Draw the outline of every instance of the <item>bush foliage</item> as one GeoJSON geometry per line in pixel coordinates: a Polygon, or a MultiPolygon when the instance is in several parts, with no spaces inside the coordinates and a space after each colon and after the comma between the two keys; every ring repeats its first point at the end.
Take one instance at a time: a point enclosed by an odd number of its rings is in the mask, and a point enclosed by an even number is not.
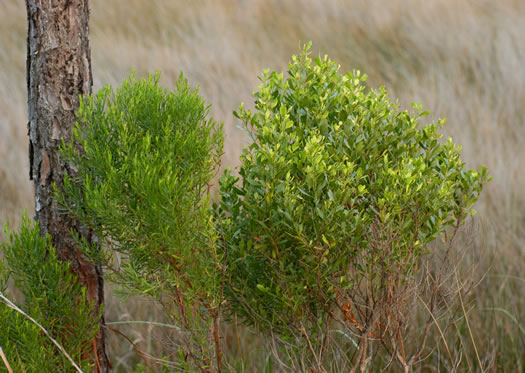
{"type": "MultiPolygon", "coordinates": [[[[365,76],[356,71],[341,75],[337,64],[326,57],[310,59],[308,46],[289,63],[288,76],[265,70],[252,112],[241,106],[236,114],[254,141],[243,152],[238,178],[227,171],[219,182],[220,201],[212,208],[210,201],[211,180],[218,168],[223,146],[222,126],[208,118],[209,107],[181,76],[173,93],[158,87],[158,75],[137,81],[132,76],[115,92],[110,86],[81,100],[72,142],[62,146],[62,155],[74,172],[55,193],[62,208],[94,232],[100,240],[91,245],[78,238],[78,243],[88,257],[106,267],[106,274],[128,294],[150,295],[163,306],[173,325],[174,356],[162,362],[166,369],[212,371],[222,371],[220,321],[224,304],[228,315],[280,338],[276,361],[292,364],[293,370],[346,371],[350,366],[367,370],[381,347],[390,361],[375,366],[387,367],[394,359],[405,372],[420,360],[438,300],[443,270],[419,289],[422,259],[431,251],[429,244],[440,236],[451,246],[456,230],[470,213],[488,177],[486,169],[468,170],[460,157],[460,147],[438,133],[445,120],[422,126],[421,121],[427,113],[417,104],[410,113],[391,102],[385,89],[367,89],[365,76]],[[419,350],[406,352],[404,345],[414,298],[427,295],[430,314],[419,350]],[[333,338],[334,330],[345,338],[333,338]],[[338,365],[342,355],[347,365],[338,365]]],[[[41,239],[37,226],[32,230],[26,219],[19,234],[2,246],[8,265],[0,261],[0,288],[4,293],[10,277],[24,294],[29,313],[58,336],[61,343],[80,361],[96,329],[89,314],[84,291],[69,273],[68,265],[58,261],[48,236],[41,239]]],[[[69,364],[42,335],[39,329],[3,305],[0,309],[0,345],[28,371],[48,371],[49,364],[69,364]]]]}
{"type": "Polygon", "coordinates": [[[74,129],[74,141],[62,147],[64,158],[75,168],[77,177],[64,179],[63,194],[59,193],[59,201],[69,213],[92,229],[101,240],[100,248],[83,245],[87,255],[105,265],[110,277],[130,294],[150,295],[163,304],[174,323],[192,336],[180,354],[195,354],[193,361],[199,366],[211,363],[207,330],[212,319],[218,318],[221,302],[222,260],[215,247],[215,233],[209,199],[210,182],[219,164],[223,145],[222,126],[207,118],[209,109],[196,90],[191,90],[182,74],[174,91],[170,93],[158,86],[158,76],[137,81],[132,77],[114,92],[111,87],[106,87],[95,96],[86,97],[81,101],[78,113],[78,123],[74,129]]]}
{"type": "Polygon", "coordinates": [[[214,258],[213,247],[214,236],[209,205],[208,187],[222,152],[222,126],[207,118],[208,108],[196,91],[191,91],[186,81],[181,77],[174,92],[167,92],[158,86],[158,76],[136,81],[132,77],[114,92],[109,86],[101,90],[97,95],[83,98],[78,111],[78,123],[74,129],[74,142],[62,147],[64,157],[76,170],[78,176],[65,179],[63,194],[59,194],[59,199],[71,214],[87,224],[104,240],[103,262],[118,274],[119,282],[140,293],[154,293],[168,282],[180,282],[165,271],[158,271],[169,263],[175,268],[184,269],[186,278],[197,292],[203,288],[215,292],[206,281],[215,277],[215,264],[207,260],[210,254],[214,258]],[[119,268],[114,268],[111,262],[113,250],[125,256],[119,268]],[[209,278],[203,277],[200,272],[209,274],[209,278]]]}
{"type": "MultiPolygon", "coordinates": [[[[90,370],[89,361],[84,360],[93,347],[92,342],[98,330],[98,322],[100,315],[91,315],[92,306],[87,300],[85,289],[70,271],[70,265],[58,259],[49,234],[41,238],[38,223],[33,226],[25,216],[18,232],[6,233],[8,241],[0,245],[4,258],[0,258],[0,291],[7,296],[7,283],[10,278],[24,297],[23,311],[44,327],[47,331],[84,370],[90,370]]],[[[71,371],[72,365],[38,326],[0,300],[0,344],[11,366],[15,371],[34,372],[71,371]]],[[[0,372],[6,367],[0,363],[0,372]]]]}
{"type": "Polygon", "coordinates": [[[443,143],[438,131],[445,121],[423,126],[420,119],[427,114],[416,104],[414,112],[403,111],[390,101],[385,89],[368,89],[363,85],[367,77],[356,71],[341,75],[337,64],[324,57],[310,60],[307,46],[301,55],[293,57],[286,79],[276,72],[264,71],[259,89],[255,94],[255,111],[246,110],[242,105],[237,113],[254,141],[241,155],[240,179],[227,173],[221,180],[219,218],[224,254],[227,259],[228,275],[227,292],[234,312],[263,330],[277,332],[284,337],[307,334],[314,339],[319,328],[326,330],[333,320],[359,336],[386,333],[386,325],[402,321],[392,313],[401,312],[405,303],[406,284],[417,276],[420,258],[428,251],[427,244],[464,219],[469,213],[487,179],[486,169],[466,170],[459,154],[460,148],[449,139],[443,143]]]}

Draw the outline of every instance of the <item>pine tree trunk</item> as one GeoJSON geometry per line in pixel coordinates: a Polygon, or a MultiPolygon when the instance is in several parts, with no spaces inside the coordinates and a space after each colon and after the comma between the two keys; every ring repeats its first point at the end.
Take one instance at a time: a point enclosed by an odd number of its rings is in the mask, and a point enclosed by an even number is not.
{"type": "MultiPolygon", "coordinates": [[[[42,234],[50,233],[60,259],[71,262],[72,270],[87,289],[88,299],[95,301],[96,311],[103,302],[103,282],[101,274],[101,268],[85,260],[75,244],[70,233],[71,228],[78,231],[88,240],[93,240],[91,234],[66,215],[59,213],[57,205],[53,197],[53,187],[54,182],[60,188],[65,173],[72,174],[73,170],[59,156],[59,147],[63,139],[67,141],[70,137],[75,120],[75,112],[79,104],[79,96],[91,93],[92,82],[89,41],[89,0],[26,0],[28,23],[27,85],[28,84],[30,178],[34,181],[36,217],[40,224],[42,234]]],[[[105,350],[104,321],[102,317],[100,330],[93,344],[93,353],[90,357],[95,365],[97,372],[109,372],[110,366],[105,350]]]]}

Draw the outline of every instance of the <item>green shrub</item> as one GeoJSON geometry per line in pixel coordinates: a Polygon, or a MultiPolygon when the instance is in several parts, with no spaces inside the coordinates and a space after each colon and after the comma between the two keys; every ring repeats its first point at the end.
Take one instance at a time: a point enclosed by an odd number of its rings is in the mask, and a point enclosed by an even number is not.
{"type": "Polygon", "coordinates": [[[132,77],[114,92],[109,86],[97,94],[82,99],[78,113],[78,124],[74,129],[74,142],[62,147],[63,155],[76,169],[77,177],[64,179],[64,192],[57,197],[67,211],[94,231],[101,241],[101,248],[84,246],[87,255],[105,265],[111,279],[124,288],[127,294],[151,295],[164,306],[167,314],[181,331],[175,344],[180,347],[178,364],[185,364],[186,358],[195,367],[205,369],[215,362],[219,340],[218,323],[222,298],[222,258],[216,250],[216,237],[209,199],[210,182],[219,164],[223,145],[222,126],[207,118],[209,109],[196,91],[191,90],[181,75],[174,92],[168,92],[158,86],[158,75],[138,82],[132,77]]]}
{"type": "MultiPolygon", "coordinates": [[[[89,361],[83,360],[87,356],[91,356],[92,342],[98,330],[98,320],[101,315],[91,315],[92,307],[86,297],[85,288],[79,284],[69,268],[69,264],[58,259],[49,235],[41,238],[38,223],[33,226],[25,216],[17,233],[5,233],[9,238],[7,242],[0,245],[4,258],[0,260],[0,292],[7,296],[7,281],[12,278],[16,287],[23,295],[24,303],[21,307],[24,312],[41,324],[49,333],[84,370],[88,371],[90,367],[89,361]],[[75,300],[70,294],[79,294],[75,300]]],[[[40,328],[21,314],[10,308],[1,300],[0,305],[0,344],[11,367],[18,372],[33,372],[72,371],[72,365],[40,328]]],[[[0,360],[0,372],[8,370],[0,360]]]]}
{"type": "MultiPolygon", "coordinates": [[[[339,74],[339,66],[326,57],[312,61],[308,56],[309,45],[300,56],[293,56],[286,80],[280,73],[264,71],[259,91],[255,93],[255,113],[240,107],[236,114],[254,141],[243,153],[239,172],[241,179],[226,173],[220,183],[221,202],[217,210],[222,238],[221,244],[227,263],[229,276],[226,290],[234,313],[263,330],[277,333],[286,340],[299,337],[322,357],[328,331],[335,325],[353,338],[361,352],[372,339],[384,342],[397,335],[405,318],[411,288],[419,272],[420,258],[429,251],[428,244],[465,219],[487,179],[487,169],[466,170],[459,154],[460,148],[449,139],[442,144],[438,130],[445,121],[421,127],[420,119],[427,114],[415,105],[415,113],[401,111],[397,105],[391,103],[385,89],[366,89],[363,83],[366,78],[357,71],[343,75],[339,74]]],[[[366,351],[362,362],[368,358],[366,351]]]]}

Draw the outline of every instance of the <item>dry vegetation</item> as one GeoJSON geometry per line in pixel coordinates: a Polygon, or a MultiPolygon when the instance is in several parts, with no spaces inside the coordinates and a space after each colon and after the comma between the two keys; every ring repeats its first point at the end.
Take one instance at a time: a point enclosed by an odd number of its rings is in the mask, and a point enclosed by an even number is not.
{"type": "MultiPolygon", "coordinates": [[[[302,42],[312,40],[315,50],[341,63],[343,71],[357,67],[368,74],[371,87],[384,84],[404,107],[413,101],[421,102],[434,116],[449,118],[444,132],[463,145],[463,157],[471,168],[486,164],[493,178],[477,206],[478,214],[459,242],[461,263],[458,267],[475,286],[464,302],[472,337],[461,319],[452,328],[457,336],[450,347],[463,351],[463,367],[478,371],[480,363],[491,371],[522,371],[525,361],[525,175],[522,168],[525,163],[525,2],[518,0],[395,0],[387,2],[379,0],[312,0],[296,1],[262,0],[169,1],[119,0],[112,1],[92,0],[91,41],[95,90],[107,83],[118,85],[134,68],[139,77],[156,70],[161,71],[161,82],[167,87],[173,86],[181,69],[212,105],[212,115],[225,123],[226,144],[223,165],[235,165],[246,139],[230,112],[242,101],[251,102],[250,94],[257,87],[257,76],[263,68],[284,70],[291,55],[298,52],[302,42]]],[[[32,209],[32,188],[28,179],[25,64],[25,9],[22,1],[2,0],[0,4],[0,195],[0,223],[7,219],[15,226],[24,208],[32,209]]],[[[266,358],[259,349],[265,342],[251,336],[248,330],[226,332],[231,351],[242,349],[247,357],[246,372],[259,366],[258,361],[266,358]]],[[[153,320],[156,313],[146,300],[129,300],[126,305],[110,300],[107,320],[153,320]]],[[[158,327],[138,325],[130,336],[142,349],[156,356],[163,339],[158,327]]],[[[117,335],[111,338],[111,348],[120,357],[113,362],[125,372],[138,358],[127,342],[117,335]]],[[[439,367],[439,356],[428,359],[428,370],[448,369],[446,365],[439,367]]],[[[441,344],[433,356],[444,350],[441,344]]]]}

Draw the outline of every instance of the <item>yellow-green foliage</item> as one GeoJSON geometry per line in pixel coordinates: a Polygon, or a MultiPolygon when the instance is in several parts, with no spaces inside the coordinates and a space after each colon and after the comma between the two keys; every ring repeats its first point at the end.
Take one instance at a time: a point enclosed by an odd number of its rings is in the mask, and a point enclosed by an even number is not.
{"type": "Polygon", "coordinates": [[[222,244],[230,275],[227,291],[236,314],[263,329],[284,335],[304,333],[305,325],[310,334],[332,314],[342,311],[339,298],[353,298],[346,294],[364,279],[377,287],[375,297],[400,275],[399,286],[418,275],[417,266],[429,243],[466,217],[488,178],[486,169],[467,170],[459,155],[459,148],[449,139],[442,144],[438,130],[444,121],[424,126],[419,123],[426,114],[416,104],[414,112],[402,111],[390,101],[385,89],[366,89],[363,83],[366,78],[357,71],[341,75],[337,64],[324,57],[310,60],[307,46],[301,55],[293,57],[286,79],[279,73],[264,71],[260,88],[255,94],[255,112],[242,108],[237,113],[254,142],[243,152],[239,172],[241,179],[225,173],[220,186],[219,226],[223,235],[222,244]]]}

